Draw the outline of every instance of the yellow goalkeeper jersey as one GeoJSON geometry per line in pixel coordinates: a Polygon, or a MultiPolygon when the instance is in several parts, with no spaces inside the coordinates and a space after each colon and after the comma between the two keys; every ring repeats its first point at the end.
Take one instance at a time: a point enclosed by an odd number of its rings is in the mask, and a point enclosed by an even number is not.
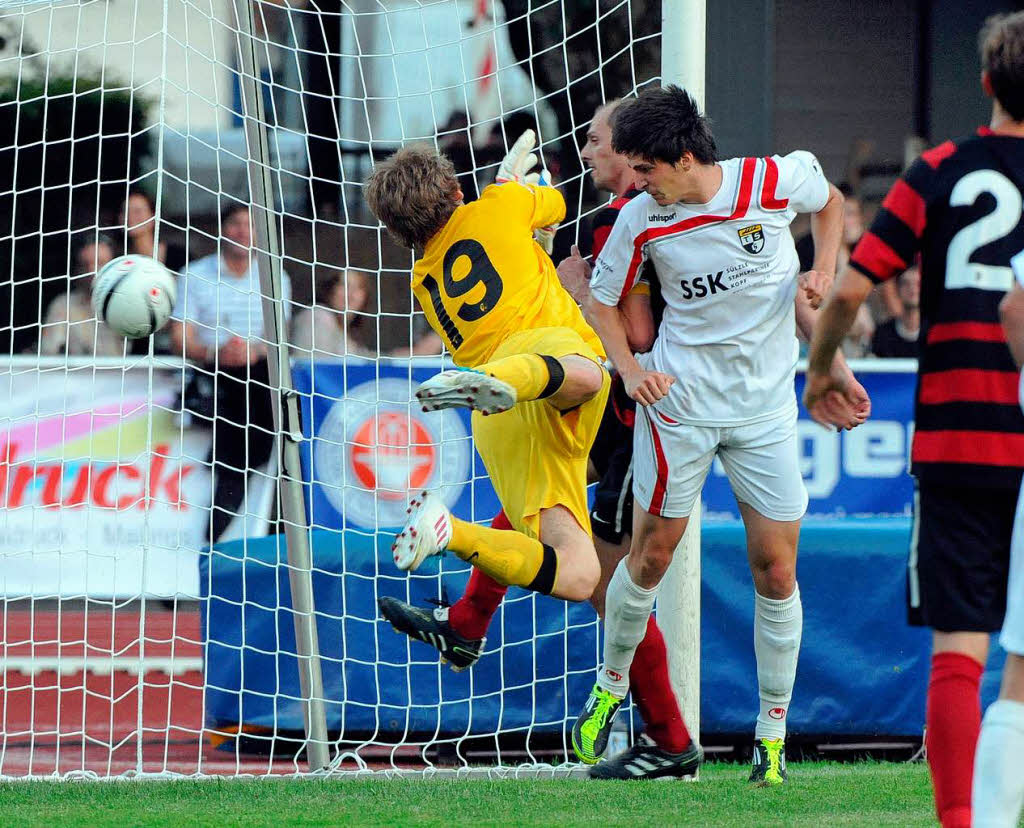
{"type": "Polygon", "coordinates": [[[564,327],[577,331],[602,359],[605,353],[598,336],[586,322],[576,304],[561,285],[551,259],[533,239],[533,230],[559,222],[565,218],[565,201],[555,188],[508,183],[486,187],[478,200],[458,207],[443,229],[427,244],[422,257],[414,264],[412,288],[431,326],[445,341],[457,366],[474,367],[488,361],[497,347],[512,333],[539,328],[564,327]]]}

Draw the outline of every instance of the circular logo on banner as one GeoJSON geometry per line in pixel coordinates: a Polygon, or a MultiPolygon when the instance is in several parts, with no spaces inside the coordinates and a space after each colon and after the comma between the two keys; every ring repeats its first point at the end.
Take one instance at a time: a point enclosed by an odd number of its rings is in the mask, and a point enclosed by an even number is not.
{"type": "Polygon", "coordinates": [[[343,517],[345,523],[367,528],[399,526],[404,523],[409,492],[424,489],[437,492],[448,507],[452,508],[470,479],[471,445],[467,429],[456,410],[423,413],[413,396],[414,386],[411,379],[389,378],[365,382],[346,390],[346,397],[333,405],[318,430],[314,443],[315,480],[331,504],[343,517]]]}

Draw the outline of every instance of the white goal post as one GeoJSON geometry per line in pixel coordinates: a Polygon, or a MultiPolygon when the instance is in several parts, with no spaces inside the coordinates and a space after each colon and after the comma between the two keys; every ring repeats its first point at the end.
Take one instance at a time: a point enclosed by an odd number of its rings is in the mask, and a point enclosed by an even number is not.
{"type": "MultiPolygon", "coordinates": [[[[699,741],[700,724],[701,580],[701,499],[698,495],[685,533],[673,556],[673,560],[661,586],[658,599],[658,621],[669,647],[670,678],[685,722],[699,741]]],[[[663,84],[676,84],[688,90],[703,113],[705,105],[706,0],[665,0],[663,5],[661,62],[663,84]]]]}
{"type": "MultiPolygon", "coordinates": [[[[386,553],[411,489],[435,487],[460,517],[489,522],[499,507],[460,413],[421,414],[410,396],[417,383],[449,363],[411,302],[409,254],[393,245],[363,204],[361,186],[374,161],[409,141],[430,141],[451,155],[468,197],[492,180],[497,161],[525,125],[538,129],[541,156],[565,194],[570,212],[556,243],[556,260],[576,241],[589,248],[589,218],[608,202],[590,183],[578,152],[595,106],[658,82],[682,83],[703,103],[704,2],[656,0],[387,0],[0,0],[0,198],[0,545],[1,703],[0,778],[249,775],[339,773],[563,774],[577,770],[566,735],[601,661],[600,628],[593,610],[512,589],[491,625],[484,655],[474,670],[455,675],[426,646],[397,635],[380,620],[375,600],[385,594],[418,604],[460,595],[470,570],[451,557],[406,577],[386,553]],[[96,323],[88,306],[89,278],[108,255],[153,255],[178,274],[180,337],[174,326],[133,345],[96,323]],[[239,205],[249,210],[248,231],[236,219],[239,205]]],[[[699,507],[658,600],[675,689],[693,733],[699,729],[699,507]]]]}

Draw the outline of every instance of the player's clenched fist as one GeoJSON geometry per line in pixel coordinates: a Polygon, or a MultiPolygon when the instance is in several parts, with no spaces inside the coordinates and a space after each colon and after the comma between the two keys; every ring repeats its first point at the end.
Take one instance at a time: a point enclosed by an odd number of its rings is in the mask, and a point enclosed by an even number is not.
{"type": "Polygon", "coordinates": [[[798,282],[799,287],[805,294],[812,308],[818,309],[830,291],[834,280],[833,276],[820,271],[810,270],[799,275],[798,282]]]}
{"type": "Polygon", "coordinates": [[[622,375],[625,390],[630,398],[643,405],[649,405],[653,404],[667,395],[671,386],[676,382],[675,378],[667,374],[641,369],[635,372],[622,375]]]}
{"type": "Polygon", "coordinates": [[[581,254],[576,244],[571,246],[571,255],[563,259],[557,267],[557,274],[562,285],[577,303],[581,304],[589,293],[589,281],[591,274],[591,266],[581,254]]]}

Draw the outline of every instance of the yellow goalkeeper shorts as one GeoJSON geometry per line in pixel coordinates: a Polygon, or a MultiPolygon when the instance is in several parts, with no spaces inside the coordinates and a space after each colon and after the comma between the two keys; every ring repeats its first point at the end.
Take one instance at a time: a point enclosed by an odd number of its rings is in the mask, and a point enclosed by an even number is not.
{"type": "MultiPolygon", "coordinates": [[[[588,456],[601,422],[610,385],[610,376],[603,370],[602,390],[587,402],[567,412],[561,412],[543,399],[519,403],[506,412],[485,417],[476,411],[471,417],[474,440],[503,508],[513,527],[532,537],[539,537],[539,511],[558,505],[568,509],[587,533],[591,533],[587,495],[588,456]]],[[[524,331],[513,335],[503,342],[490,357],[491,361],[522,353],[533,353],[557,357],[580,355],[601,364],[598,356],[577,331],[568,328],[553,327],[524,331]]]]}

